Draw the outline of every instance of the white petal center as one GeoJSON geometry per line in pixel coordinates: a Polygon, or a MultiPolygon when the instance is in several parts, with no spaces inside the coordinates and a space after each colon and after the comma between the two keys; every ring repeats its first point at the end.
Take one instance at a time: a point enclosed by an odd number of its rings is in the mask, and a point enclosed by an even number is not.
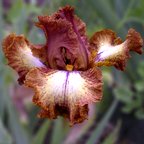
{"type": "Polygon", "coordinates": [[[23,47],[25,48],[21,48],[19,49],[20,51],[21,56],[20,56],[24,64],[25,65],[26,65],[31,68],[32,67],[44,67],[44,65],[38,58],[34,57],[29,47],[27,46],[23,47]]]}
{"type": "Polygon", "coordinates": [[[98,56],[99,60],[103,60],[109,57],[112,57],[120,53],[122,52],[120,51],[122,51],[124,47],[124,43],[121,44],[116,46],[112,46],[111,44],[107,43],[102,43],[100,47],[98,52],[98,56]]]}

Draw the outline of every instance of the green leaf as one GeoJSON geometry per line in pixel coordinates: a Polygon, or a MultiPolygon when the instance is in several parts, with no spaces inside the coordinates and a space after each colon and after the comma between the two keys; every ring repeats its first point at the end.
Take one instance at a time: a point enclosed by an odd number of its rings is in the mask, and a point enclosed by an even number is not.
{"type": "Polygon", "coordinates": [[[12,6],[8,12],[8,19],[13,22],[16,21],[20,14],[21,10],[23,6],[23,1],[21,0],[17,0],[13,1],[13,2],[12,6]]]}
{"type": "Polygon", "coordinates": [[[1,118],[0,120],[0,144],[12,144],[12,139],[10,135],[5,128],[2,123],[1,118]]]}
{"type": "Polygon", "coordinates": [[[140,93],[136,93],[135,96],[134,100],[133,98],[132,101],[129,103],[124,103],[126,104],[122,107],[122,111],[126,113],[129,113],[134,110],[139,109],[141,109],[139,108],[143,106],[142,105],[143,99],[142,101],[143,94],[141,95],[140,93]]]}
{"type": "Polygon", "coordinates": [[[144,80],[144,63],[143,62],[139,62],[138,69],[138,73],[140,77],[144,80]]]}
{"type": "Polygon", "coordinates": [[[135,106],[134,107],[133,103],[129,104],[128,104],[122,107],[122,109],[121,109],[123,112],[128,114],[129,113],[133,111],[131,110],[133,110],[135,106]]]}
{"type": "Polygon", "coordinates": [[[101,143],[103,144],[116,144],[117,138],[118,140],[119,132],[121,124],[119,121],[114,129],[108,136],[104,141],[104,142],[101,143]]]}
{"type": "MultiPolygon", "coordinates": [[[[126,9],[123,17],[119,23],[117,27],[120,28],[124,26],[124,24],[128,17],[130,13],[132,8],[133,8],[135,4],[135,0],[130,0],[128,3],[127,9],[126,9]]],[[[123,3],[124,5],[124,2],[120,1],[122,5],[123,3]]],[[[126,0],[125,2],[127,3],[126,0]]]]}
{"type": "Polygon", "coordinates": [[[7,16],[8,14],[8,19],[11,23],[12,21],[13,30],[15,33],[20,34],[26,34],[26,31],[28,24],[27,20],[29,15],[28,12],[27,7],[26,9],[26,4],[22,1],[24,0],[16,0],[13,4],[10,10],[9,9],[7,16]]]}
{"type": "Polygon", "coordinates": [[[143,92],[144,90],[144,80],[140,80],[142,81],[136,81],[134,85],[135,85],[136,90],[139,92],[143,92]]]}
{"type": "MultiPolygon", "coordinates": [[[[27,4],[25,3],[21,0],[16,0],[15,3],[14,2],[11,8],[8,12],[8,18],[10,22],[11,20],[14,32],[16,32],[18,34],[27,34],[28,28],[28,20],[29,16],[36,14],[40,14],[41,13],[41,9],[37,6],[33,4],[29,3],[31,4],[27,4]]],[[[32,20],[32,17],[31,18],[32,20]]]]}
{"type": "MultiPolygon", "coordinates": [[[[1,43],[3,36],[4,30],[3,32],[4,28],[3,29],[4,26],[4,21],[2,17],[3,14],[2,1],[0,1],[0,43],[1,43]]],[[[0,44],[0,65],[1,67],[1,62],[3,58],[1,46],[0,44]]]]}
{"type": "MultiPolygon", "coordinates": [[[[89,1],[95,8],[95,9],[105,21],[107,27],[113,28],[114,30],[118,30],[117,27],[117,23],[118,25],[121,20],[117,15],[115,12],[115,11],[111,6],[109,1],[101,0],[97,0],[95,1],[89,1]]],[[[125,36],[124,35],[126,31],[126,30],[124,27],[122,28],[118,31],[121,36],[125,36]]]]}
{"type": "MultiPolygon", "coordinates": [[[[15,109],[11,99],[8,93],[8,87],[9,89],[8,85],[7,88],[6,86],[4,90],[3,88],[3,93],[5,97],[5,107],[7,111],[8,117],[8,127],[10,128],[12,136],[13,136],[15,143],[16,144],[30,144],[29,142],[28,131],[27,134],[23,126],[20,122],[19,117],[18,117],[16,109],[15,109]]],[[[5,84],[5,82],[2,83],[5,84]]]]}
{"type": "Polygon", "coordinates": [[[144,119],[144,108],[140,108],[135,112],[135,116],[139,119],[144,119]]]}
{"type": "Polygon", "coordinates": [[[9,126],[11,130],[12,134],[14,137],[16,144],[30,144],[28,136],[28,132],[27,130],[27,134],[24,128],[20,122],[18,118],[17,114],[13,106],[11,104],[8,108],[9,122],[9,126]]]}
{"type": "Polygon", "coordinates": [[[103,132],[105,128],[109,121],[109,120],[111,117],[118,103],[117,99],[115,99],[112,104],[108,111],[107,112],[104,116],[103,118],[93,132],[91,136],[88,140],[86,144],[92,144],[97,143],[103,132]]]}
{"type": "Polygon", "coordinates": [[[50,121],[46,120],[43,124],[38,132],[37,132],[32,141],[32,144],[43,144],[44,140],[45,137],[47,133],[51,123],[50,121]]]}
{"type": "Polygon", "coordinates": [[[114,91],[113,91],[117,99],[125,103],[130,103],[132,100],[133,93],[132,92],[128,86],[126,84],[125,86],[121,86],[114,89],[114,91]]]}
{"type": "Polygon", "coordinates": [[[68,126],[64,124],[64,123],[63,119],[60,119],[60,118],[56,120],[55,119],[53,132],[51,144],[63,144],[64,137],[66,136],[68,130],[68,126]]]}
{"type": "Polygon", "coordinates": [[[45,36],[43,32],[39,29],[35,27],[33,27],[30,31],[28,37],[28,39],[32,42],[36,44],[45,43],[45,36]]]}

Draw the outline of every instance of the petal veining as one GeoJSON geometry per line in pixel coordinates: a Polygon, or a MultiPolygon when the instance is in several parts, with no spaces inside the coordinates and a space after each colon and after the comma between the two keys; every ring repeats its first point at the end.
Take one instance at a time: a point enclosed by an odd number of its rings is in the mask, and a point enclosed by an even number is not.
{"type": "Polygon", "coordinates": [[[66,64],[66,59],[68,59],[70,60],[70,64],[73,64],[75,59],[76,59],[77,55],[78,42],[76,34],[74,33],[70,24],[65,20],[55,20],[50,17],[46,16],[41,16],[40,15],[39,20],[41,22],[37,23],[37,26],[43,29],[46,35],[47,39],[46,48],[47,46],[47,58],[50,68],[56,69],[57,68],[65,69],[67,62],[66,64]]]}
{"type": "Polygon", "coordinates": [[[31,68],[38,67],[45,67],[43,63],[40,60],[40,59],[34,56],[30,48],[30,45],[28,41],[25,37],[21,35],[19,36],[14,35],[16,34],[11,34],[5,38],[3,42],[3,50],[7,59],[8,59],[8,63],[13,69],[17,71],[20,77],[19,80],[20,83],[23,83],[23,80],[26,74],[31,68]]]}
{"type": "Polygon", "coordinates": [[[74,8],[70,6],[66,6],[66,7],[59,9],[59,11],[53,15],[56,19],[65,19],[71,23],[73,29],[77,36],[79,43],[79,59],[77,60],[82,61],[83,61],[84,65],[85,63],[85,68],[87,68],[87,66],[89,63],[89,45],[86,34],[86,25],[80,18],[75,15],[74,14],[74,8]]]}
{"type": "Polygon", "coordinates": [[[94,62],[96,66],[115,66],[117,69],[124,70],[126,63],[127,60],[130,56],[129,51],[134,51],[140,54],[142,53],[142,49],[143,41],[139,33],[134,30],[135,29],[130,29],[128,32],[128,34],[125,41],[124,42],[118,37],[116,35],[113,31],[109,30],[103,30],[94,34],[90,40],[92,50],[91,51],[94,58],[94,62]]]}
{"type": "Polygon", "coordinates": [[[47,117],[52,118],[56,118],[58,114],[59,115],[62,115],[68,118],[72,124],[80,122],[86,119],[88,110],[87,105],[88,104],[92,102],[96,102],[101,100],[102,96],[102,82],[101,77],[102,79],[101,71],[98,69],[91,69],[85,72],[71,71],[72,72],[64,71],[51,70],[41,69],[33,69],[27,74],[25,84],[26,85],[35,89],[35,95],[33,98],[34,103],[41,107],[44,110],[40,112],[41,117],[43,117],[42,114],[43,112],[47,117]],[[50,114],[45,114],[48,113],[50,114]]]}
{"type": "Polygon", "coordinates": [[[66,6],[58,11],[58,12],[50,16],[38,16],[39,22],[35,24],[42,29],[45,33],[47,40],[46,47],[47,45],[47,56],[48,62],[50,67],[55,69],[57,68],[65,70],[67,64],[69,64],[74,65],[74,69],[77,70],[86,70],[88,66],[89,60],[89,51],[88,49],[89,45],[85,31],[86,27],[84,22],[74,15],[74,10],[71,6],[66,6]]]}

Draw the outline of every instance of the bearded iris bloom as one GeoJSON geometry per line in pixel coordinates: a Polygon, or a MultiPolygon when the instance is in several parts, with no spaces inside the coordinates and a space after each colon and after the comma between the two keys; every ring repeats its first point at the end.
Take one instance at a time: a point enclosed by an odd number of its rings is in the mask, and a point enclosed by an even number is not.
{"type": "Polygon", "coordinates": [[[60,9],[55,13],[50,16],[39,16],[36,25],[38,27],[44,31],[46,38],[46,43],[44,44],[35,45],[31,43],[22,35],[10,34],[3,41],[3,50],[8,62],[9,66],[18,72],[19,77],[18,82],[26,86],[34,89],[35,93],[33,97],[33,102],[41,108],[38,117],[54,119],[59,115],[69,119],[71,125],[82,122],[88,117],[88,105],[91,103],[100,101],[102,97],[102,73],[99,67],[104,66],[113,66],[120,70],[124,70],[127,61],[130,56],[128,52],[133,51],[142,54],[143,41],[139,33],[133,29],[129,29],[128,33],[124,42],[111,30],[107,29],[97,32],[89,39],[86,35],[86,26],[84,22],[74,14],[74,8],[67,6],[60,9]]]}

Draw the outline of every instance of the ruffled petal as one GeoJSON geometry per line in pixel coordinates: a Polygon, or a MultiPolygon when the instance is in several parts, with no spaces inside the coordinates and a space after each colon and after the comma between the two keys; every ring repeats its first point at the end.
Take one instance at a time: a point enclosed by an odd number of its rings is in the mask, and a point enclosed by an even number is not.
{"type": "Polygon", "coordinates": [[[44,45],[39,44],[35,45],[36,44],[31,44],[30,47],[33,54],[33,56],[34,56],[40,59],[40,61],[44,63],[46,65],[48,65],[47,58],[46,50],[46,46],[44,45]]]}
{"type": "Polygon", "coordinates": [[[37,57],[33,56],[33,54],[30,47],[30,44],[26,38],[22,35],[16,36],[15,34],[11,34],[5,38],[2,45],[3,46],[3,50],[6,57],[8,61],[8,65],[18,72],[19,76],[19,83],[22,84],[25,77],[25,76],[30,69],[36,67],[45,67],[45,66],[37,57]]]}
{"type": "Polygon", "coordinates": [[[88,41],[85,32],[85,23],[81,21],[78,17],[73,14],[74,13],[74,9],[72,7],[68,6],[61,9],[56,13],[50,16],[38,16],[39,22],[35,25],[41,28],[45,33],[47,40],[47,45],[46,43],[47,49],[47,57],[50,68],[56,69],[58,68],[65,69],[67,64],[69,64],[74,65],[74,69],[79,70],[83,70],[87,69],[88,63],[88,41]]]}
{"type": "Polygon", "coordinates": [[[118,37],[116,35],[113,31],[109,30],[106,29],[95,33],[90,40],[91,48],[91,52],[94,60],[94,64],[97,66],[114,66],[118,69],[120,70],[124,70],[127,60],[130,56],[129,51],[133,51],[138,53],[141,54],[142,52],[143,41],[139,33],[132,29],[129,30],[125,41],[124,42],[118,37]]]}
{"type": "Polygon", "coordinates": [[[76,51],[77,46],[78,48],[78,43],[76,35],[73,31],[70,24],[67,21],[63,20],[58,20],[56,21],[49,17],[41,16],[39,18],[40,23],[37,23],[37,26],[41,28],[45,31],[47,39],[47,45],[46,43],[47,49],[47,57],[50,68],[56,69],[58,68],[65,69],[66,65],[66,59],[72,60],[69,62],[72,63],[73,63],[75,59],[77,54],[76,51]],[[69,57],[68,55],[69,53],[69,57]]]}
{"type": "Polygon", "coordinates": [[[59,9],[59,11],[54,14],[55,19],[64,19],[70,22],[75,33],[76,33],[79,43],[79,50],[78,48],[79,53],[79,57],[78,61],[82,61],[83,63],[84,65],[85,63],[85,68],[87,68],[87,66],[89,63],[89,45],[86,34],[86,25],[80,18],[75,15],[74,14],[74,8],[68,5],[64,7],[59,9]]]}
{"type": "Polygon", "coordinates": [[[54,111],[56,112],[52,113],[51,114],[51,109],[45,110],[46,109],[41,109],[38,114],[37,116],[40,118],[43,118],[56,119],[58,115],[60,115],[64,117],[65,118],[71,119],[70,120],[70,124],[71,126],[77,123],[80,123],[87,119],[88,119],[88,105],[81,106],[75,105],[73,106],[73,110],[71,107],[71,111],[64,106],[60,106],[56,105],[54,111]],[[71,113],[71,118],[70,115],[70,111],[71,113]]]}
{"type": "Polygon", "coordinates": [[[102,94],[102,78],[101,71],[98,69],[90,69],[84,72],[74,71],[69,72],[69,71],[48,70],[46,69],[32,69],[26,76],[25,86],[31,87],[35,89],[35,94],[33,98],[34,103],[42,108],[42,110],[39,114],[40,117],[56,118],[59,114],[69,119],[71,124],[73,124],[78,123],[83,121],[87,118],[88,110],[88,104],[92,102],[97,102],[101,100],[102,94]]]}
{"type": "Polygon", "coordinates": [[[132,51],[133,51],[139,54],[142,54],[143,50],[142,52],[143,40],[140,34],[133,29],[131,28],[128,32],[127,37],[126,38],[128,42],[128,46],[131,52],[132,51]]]}

